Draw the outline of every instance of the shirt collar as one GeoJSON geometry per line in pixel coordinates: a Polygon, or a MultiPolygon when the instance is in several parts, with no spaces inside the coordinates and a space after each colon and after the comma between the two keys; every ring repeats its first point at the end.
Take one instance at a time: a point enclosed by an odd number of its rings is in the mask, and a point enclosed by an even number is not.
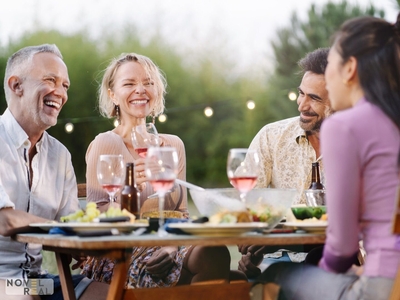
{"type": "Polygon", "coordinates": [[[294,131],[293,133],[293,137],[296,141],[298,145],[299,144],[301,143],[299,142],[306,141],[308,142],[307,135],[306,131],[305,131],[298,125],[294,131]]]}
{"type": "Polygon", "coordinates": [[[23,146],[25,147],[29,147],[30,146],[30,142],[26,133],[19,124],[14,117],[9,109],[7,108],[4,113],[1,117],[1,121],[4,125],[5,129],[9,136],[12,142],[16,148],[19,148],[23,146]]]}

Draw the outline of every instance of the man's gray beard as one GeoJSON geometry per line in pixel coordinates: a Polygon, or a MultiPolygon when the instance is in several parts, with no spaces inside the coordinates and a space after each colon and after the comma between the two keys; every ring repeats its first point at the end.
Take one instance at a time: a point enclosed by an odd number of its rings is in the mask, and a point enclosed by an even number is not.
{"type": "Polygon", "coordinates": [[[319,132],[323,121],[323,119],[318,121],[315,123],[310,122],[308,123],[302,122],[300,117],[300,119],[299,124],[300,122],[300,127],[305,131],[319,132]]]}
{"type": "Polygon", "coordinates": [[[50,124],[49,126],[48,122],[44,122],[45,120],[48,121],[48,117],[46,115],[43,117],[44,116],[39,113],[41,112],[34,111],[33,114],[34,118],[33,116],[32,123],[35,124],[38,128],[42,128],[43,130],[47,130],[53,126],[54,126],[58,123],[57,122],[56,120],[55,124],[50,124]]]}

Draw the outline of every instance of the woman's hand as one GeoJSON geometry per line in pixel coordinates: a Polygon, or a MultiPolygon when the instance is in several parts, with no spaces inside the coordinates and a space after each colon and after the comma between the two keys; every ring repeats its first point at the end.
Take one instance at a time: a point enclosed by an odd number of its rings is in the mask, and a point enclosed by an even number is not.
{"type": "Polygon", "coordinates": [[[174,259],[178,250],[176,246],[169,246],[167,247],[163,247],[158,250],[153,254],[151,258],[148,259],[146,269],[150,274],[155,276],[159,278],[163,278],[167,276],[169,272],[175,263],[174,259]]]}
{"type": "Polygon", "coordinates": [[[72,256],[72,257],[76,262],[71,266],[72,270],[75,270],[79,268],[82,269],[84,264],[87,260],[87,257],[85,256],[72,256]]]}
{"type": "Polygon", "coordinates": [[[146,187],[146,183],[148,180],[145,173],[145,160],[142,158],[138,158],[140,159],[135,160],[135,175],[134,173],[135,178],[135,182],[139,191],[143,191],[146,187]]]}

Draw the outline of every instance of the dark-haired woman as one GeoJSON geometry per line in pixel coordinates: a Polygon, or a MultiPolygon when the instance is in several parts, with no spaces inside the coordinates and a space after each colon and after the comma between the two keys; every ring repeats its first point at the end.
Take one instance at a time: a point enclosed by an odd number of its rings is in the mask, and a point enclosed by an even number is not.
{"type": "Polygon", "coordinates": [[[400,261],[400,238],[391,232],[391,222],[396,203],[396,192],[399,184],[400,138],[400,13],[397,22],[393,25],[381,19],[370,17],[363,17],[350,20],[344,23],[336,35],[328,59],[328,65],[325,75],[332,107],[337,113],[328,118],[322,126],[321,135],[322,154],[324,158],[327,190],[327,206],[329,222],[323,255],[318,267],[304,264],[282,263],[274,264],[265,271],[259,280],[276,282],[281,286],[280,299],[312,300],[317,299],[356,299],[371,300],[388,299],[400,261]],[[359,248],[359,239],[363,239],[367,255],[363,269],[355,271],[352,265],[359,248]]]}

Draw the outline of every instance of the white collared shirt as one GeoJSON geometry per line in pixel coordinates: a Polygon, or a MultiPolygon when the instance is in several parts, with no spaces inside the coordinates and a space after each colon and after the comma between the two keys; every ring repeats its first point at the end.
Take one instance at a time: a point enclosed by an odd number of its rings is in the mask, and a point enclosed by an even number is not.
{"type": "MultiPolygon", "coordinates": [[[[75,211],[79,208],[76,179],[69,151],[57,140],[45,132],[40,140],[36,145],[37,152],[31,163],[33,178],[31,187],[29,187],[29,158],[28,153],[30,146],[30,142],[26,133],[20,126],[8,109],[0,117],[0,208],[11,207],[51,220],[58,220],[62,216],[75,211]]],[[[0,278],[25,277],[30,273],[31,275],[41,271],[42,258],[40,252],[42,246],[16,242],[7,237],[0,236],[0,278]]]]}

